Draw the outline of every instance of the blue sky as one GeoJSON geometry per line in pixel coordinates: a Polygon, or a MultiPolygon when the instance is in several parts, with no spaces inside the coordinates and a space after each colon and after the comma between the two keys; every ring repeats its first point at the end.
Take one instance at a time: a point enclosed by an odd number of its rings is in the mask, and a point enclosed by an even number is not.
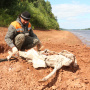
{"type": "MultiPolygon", "coordinates": [[[[60,26],[60,28],[71,29],[79,29],[90,28],[90,0],[48,0],[49,1],[52,7],[52,12],[57,18],[58,22],[60,26]]],[[[48,1],[46,0],[44,0],[46,1],[48,1]]]]}

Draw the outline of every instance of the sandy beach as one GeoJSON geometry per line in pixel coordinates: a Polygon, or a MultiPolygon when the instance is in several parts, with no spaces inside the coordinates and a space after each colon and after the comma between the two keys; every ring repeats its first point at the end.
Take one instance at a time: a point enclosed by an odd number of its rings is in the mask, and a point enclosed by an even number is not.
{"type": "MultiPolygon", "coordinates": [[[[58,72],[54,74],[52,78],[51,77],[48,81],[41,83],[39,83],[38,80],[49,74],[53,69],[54,68],[48,67],[47,68],[35,69],[33,68],[31,63],[27,63],[26,61],[21,59],[12,61],[0,62],[0,90],[89,90],[90,88],[90,47],[85,47],[87,46],[83,44],[80,39],[79,39],[73,34],[71,32],[59,30],[46,30],[48,31],[42,30],[34,30],[34,32],[38,37],[41,41],[44,47],[43,50],[45,49],[49,49],[49,50],[57,52],[61,52],[63,50],[67,50],[75,55],[77,60],[78,66],[78,68],[64,67],[57,71],[58,72]]],[[[10,50],[10,49],[6,44],[4,40],[7,30],[8,29],[4,27],[0,27],[0,58],[5,58],[8,54],[8,50],[10,50]]]]}

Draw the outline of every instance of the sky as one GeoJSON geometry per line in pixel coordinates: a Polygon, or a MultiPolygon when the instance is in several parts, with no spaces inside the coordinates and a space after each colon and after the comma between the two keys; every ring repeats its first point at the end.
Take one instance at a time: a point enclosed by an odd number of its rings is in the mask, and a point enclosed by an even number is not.
{"type": "Polygon", "coordinates": [[[46,0],[44,1],[49,1],[51,5],[52,9],[52,13],[53,13],[56,18],[57,16],[57,21],[59,24],[60,28],[69,29],[81,29],[90,28],[90,0],[46,0]]]}

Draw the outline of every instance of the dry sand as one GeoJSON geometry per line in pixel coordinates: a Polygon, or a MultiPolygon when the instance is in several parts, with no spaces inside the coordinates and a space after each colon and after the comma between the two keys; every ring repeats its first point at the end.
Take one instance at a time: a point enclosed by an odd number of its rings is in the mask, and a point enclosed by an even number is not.
{"type": "MultiPolygon", "coordinates": [[[[76,55],[76,57],[78,64],[78,68],[68,67],[64,67],[57,71],[57,73],[47,81],[42,83],[39,83],[38,80],[42,79],[42,78],[50,73],[50,72],[54,69],[49,67],[45,68],[35,69],[32,67],[32,64],[28,63],[24,60],[20,59],[8,62],[9,61],[1,62],[0,63],[0,90],[90,90],[90,47],[86,47],[76,36],[71,33],[67,31],[62,31],[52,30],[48,31],[34,30],[34,32],[39,38],[44,46],[44,49],[48,49],[52,51],[60,52],[63,50],[67,50],[76,55]]],[[[7,28],[1,27],[0,28],[0,58],[4,58],[8,55],[7,51],[11,49],[6,45],[6,44],[4,40],[7,30],[7,28]]]]}

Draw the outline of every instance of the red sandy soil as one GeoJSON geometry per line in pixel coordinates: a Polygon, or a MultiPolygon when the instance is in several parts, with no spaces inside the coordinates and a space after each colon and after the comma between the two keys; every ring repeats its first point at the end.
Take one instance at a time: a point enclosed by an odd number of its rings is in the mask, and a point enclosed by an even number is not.
{"type": "MultiPolygon", "coordinates": [[[[69,67],[63,67],[54,74],[48,81],[39,83],[38,80],[42,79],[44,77],[50,73],[53,69],[54,68],[49,67],[45,68],[35,69],[33,68],[31,63],[26,62],[25,60],[21,59],[10,61],[0,62],[0,90],[90,90],[90,47],[86,47],[76,36],[71,33],[67,31],[62,31],[52,30],[48,31],[34,30],[34,33],[37,34],[37,35],[41,41],[44,47],[44,49],[48,49],[52,51],[60,52],[63,50],[67,50],[75,55],[78,63],[78,67],[77,68],[69,67]]],[[[10,49],[6,44],[4,40],[7,30],[8,29],[4,27],[0,27],[0,58],[5,58],[8,54],[8,50],[10,49]]]]}

